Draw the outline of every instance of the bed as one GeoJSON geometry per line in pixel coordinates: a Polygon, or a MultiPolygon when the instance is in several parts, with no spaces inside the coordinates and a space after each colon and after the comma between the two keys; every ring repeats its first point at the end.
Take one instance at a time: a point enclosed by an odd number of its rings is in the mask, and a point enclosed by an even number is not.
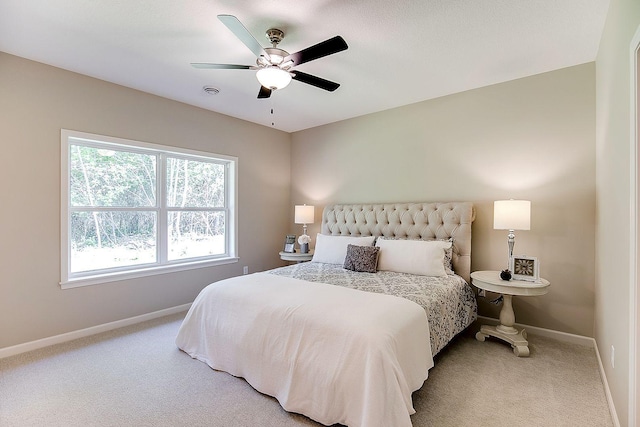
{"type": "Polygon", "coordinates": [[[408,203],[326,206],[323,212],[321,230],[316,239],[316,250],[312,261],[215,282],[203,289],[190,308],[176,338],[177,346],[192,357],[208,364],[211,368],[244,378],[258,391],[275,397],[285,410],[303,414],[325,425],[338,423],[353,427],[411,426],[410,414],[415,413],[410,395],[422,387],[434,363],[432,358],[478,317],[475,297],[469,285],[471,242],[471,225],[475,216],[473,205],[467,202],[449,203],[408,203]]]}

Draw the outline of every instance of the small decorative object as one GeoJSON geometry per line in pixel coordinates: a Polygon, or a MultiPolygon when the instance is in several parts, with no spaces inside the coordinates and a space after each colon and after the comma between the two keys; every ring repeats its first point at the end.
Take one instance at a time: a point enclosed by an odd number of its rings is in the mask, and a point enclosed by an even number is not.
{"type": "Polygon", "coordinates": [[[303,253],[308,253],[309,251],[309,244],[311,240],[310,236],[303,234],[298,238],[298,242],[300,245],[300,252],[303,253]]]}
{"type": "Polygon", "coordinates": [[[284,249],[283,251],[289,253],[294,253],[295,251],[295,235],[287,235],[285,240],[284,249]]]}
{"type": "Polygon", "coordinates": [[[511,271],[508,269],[504,269],[506,270],[502,270],[500,274],[501,279],[507,281],[511,280],[512,276],[511,271]]]}
{"type": "Polygon", "coordinates": [[[513,279],[534,282],[539,282],[539,263],[537,258],[524,255],[513,255],[510,265],[510,268],[513,272],[513,279]]]}

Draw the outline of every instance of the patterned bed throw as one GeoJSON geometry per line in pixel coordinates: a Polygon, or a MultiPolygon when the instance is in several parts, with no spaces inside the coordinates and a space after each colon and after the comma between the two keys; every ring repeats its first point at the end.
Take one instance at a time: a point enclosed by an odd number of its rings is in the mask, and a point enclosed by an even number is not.
{"type": "Polygon", "coordinates": [[[374,273],[364,273],[347,270],[338,265],[313,262],[307,262],[270,270],[268,273],[289,277],[299,278],[307,281],[325,283],[371,292],[387,294],[405,298],[422,306],[427,313],[430,330],[430,342],[433,355],[437,354],[449,341],[473,322],[477,317],[477,305],[475,296],[470,286],[460,277],[456,275],[450,275],[443,277],[418,276],[409,274],[381,271],[374,273]]]}

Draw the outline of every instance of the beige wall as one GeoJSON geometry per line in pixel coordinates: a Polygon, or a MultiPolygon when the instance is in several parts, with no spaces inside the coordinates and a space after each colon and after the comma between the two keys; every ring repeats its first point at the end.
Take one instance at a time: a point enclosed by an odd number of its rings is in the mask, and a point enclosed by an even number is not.
{"type": "Polygon", "coordinates": [[[630,229],[630,181],[632,174],[630,167],[631,91],[631,41],[640,25],[640,3],[636,0],[611,0],[610,6],[596,63],[597,111],[597,137],[596,141],[597,163],[597,241],[596,290],[596,338],[618,417],[623,426],[636,426],[635,422],[629,419],[629,386],[630,282],[629,237],[630,229]],[[610,363],[611,345],[615,347],[615,370],[610,363]]]}
{"type": "Polygon", "coordinates": [[[0,318],[0,348],[19,344],[191,302],[200,290],[210,282],[241,273],[245,264],[252,272],[281,265],[278,254],[289,226],[288,217],[290,194],[290,135],[285,133],[52,67],[0,53],[0,143],[2,160],[0,170],[0,318]],[[239,263],[66,290],[60,290],[60,128],[182,147],[239,157],[239,263]]]}
{"type": "MultiPolygon", "coordinates": [[[[516,298],[514,305],[518,322],[593,337],[594,308],[595,142],[595,65],[591,63],[479,89],[294,133],[292,148],[292,203],[316,204],[319,217],[322,205],[335,202],[474,201],[478,216],[473,227],[472,270],[505,268],[507,260],[507,231],[493,230],[493,201],[506,198],[522,198],[532,200],[532,231],[516,232],[515,253],[538,256],[541,263],[541,275],[551,281],[553,287],[547,296],[532,298],[516,298]]],[[[480,314],[498,318],[498,308],[481,300],[480,314]]],[[[316,222],[310,229],[314,234],[320,228],[316,222]]]]}

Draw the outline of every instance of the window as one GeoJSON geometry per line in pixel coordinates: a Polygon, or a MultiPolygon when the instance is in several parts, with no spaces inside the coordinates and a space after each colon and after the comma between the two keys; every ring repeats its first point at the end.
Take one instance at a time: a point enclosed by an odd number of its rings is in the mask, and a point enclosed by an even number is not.
{"type": "Polygon", "coordinates": [[[74,287],[133,277],[237,261],[236,254],[236,158],[70,131],[62,130],[62,252],[62,287],[74,287]]]}

